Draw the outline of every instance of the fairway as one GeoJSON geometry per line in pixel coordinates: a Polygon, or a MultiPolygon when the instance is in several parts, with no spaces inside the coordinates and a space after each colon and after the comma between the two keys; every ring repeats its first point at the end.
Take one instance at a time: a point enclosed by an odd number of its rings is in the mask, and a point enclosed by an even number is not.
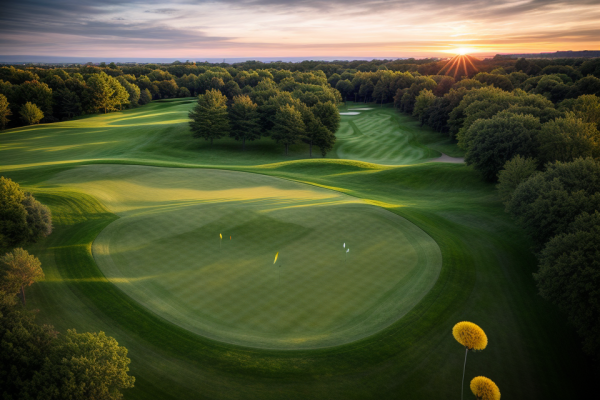
{"type": "Polygon", "coordinates": [[[562,315],[538,295],[531,275],[536,263],[529,240],[505,212],[494,186],[481,180],[480,174],[464,163],[430,162],[443,153],[455,158],[465,155],[445,136],[419,125],[418,121],[385,105],[349,104],[339,111],[360,113],[343,117],[336,145],[327,158],[308,158],[307,144],[292,145],[289,157],[270,137],[249,143],[245,151],[232,139],[217,140],[214,145],[191,137],[186,117],[194,99],[178,99],[151,103],[135,109],[0,132],[0,169],[52,210],[54,233],[28,250],[40,259],[47,279],[28,287],[27,309],[39,310],[37,321],[55,326],[58,331],[105,332],[127,348],[136,387],[123,392],[126,399],[182,399],[349,400],[404,398],[427,400],[459,395],[465,350],[451,337],[452,326],[462,320],[474,321],[488,333],[489,347],[468,357],[466,376],[492,376],[506,398],[559,399],[582,396],[589,370],[575,334],[562,315]],[[350,250],[345,261],[344,242],[350,250]]]}
{"type": "Polygon", "coordinates": [[[261,175],[217,170],[166,169],[149,167],[100,165],[79,167],[57,175],[49,184],[70,185],[93,195],[121,217],[103,230],[94,242],[93,253],[98,265],[108,279],[138,302],[162,317],[193,332],[221,341],[256,347],[279,348],[311,348],[343,344],[376,333],[406,314],[433,286],[441,268],[441,255],[437,244],[421,230],[401,217],[339,192],[261,175]],[[278,262],[273,266],[273,257],[278,252],[278,262]]]}

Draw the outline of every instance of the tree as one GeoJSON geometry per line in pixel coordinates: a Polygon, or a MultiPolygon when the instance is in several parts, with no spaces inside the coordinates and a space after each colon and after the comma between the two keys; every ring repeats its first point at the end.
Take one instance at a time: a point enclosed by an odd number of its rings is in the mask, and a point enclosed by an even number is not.
{"type": "Polygon", "coordinates": [[[126,90],[128,95],[127,100],[128,104],[133,107],[138,105],[141,93],[140,88],[136,85],[130,82],[123,76],[120,76],[116,78],[120,85],[126,90]]]}
{"type": "Polygon", "coordinates": [[[331,86],[335,88],[337,84],[341,79],[341,77],[339,74],[335,73],[329,77],[328,82],[331,86]]]}
{"type": "Polygon", "coordinates": [[[20,110],[20,114],[21,118],[25,124],[29,125],[36,124],[44,117],[44,113],[33,103],[28,102],[22,106],[20,110]]]}
{"type": "Polygon", "coordinates": [[[2,94],[0,94],[0,130],[3,130],[6,126],[10,120],[8,117],[13,114],[12,113],[9,106],[9,103],[6,96],[2,94]]]}
{"type": "MultiPolygon", "coordinates": [[[[511,93],[492,87],[483,87],[485,88],[471,90],[464,95],[458,106],[453,109],[448,122],[451,134],[456,133],[459,146],[467,151],[472,141],[472,136],[469,136],[469,129],[477,120],[490,118],[503,111],[511,109],[513,114],[530,114],[539,118],[542,123],[554,118],[558,115],[551,101],[540,95],[536,95],[528,94],[520,90],[516,90],[511,93]]],[[[472,129],[470,133],[476,133],[472,129]]]]}
{"type": "Polygon", "coordinates": [[[408,89],[404,90],[401,100],[400,104],[403,111],[408,113],[412,113],[413,111],[416,98],[422,90],[426,89],[430,90],[434,90],[437,86],[436,81],[429,77],[425,77],[421,76],[416,78],[415,80],[408,89]]]}
{"type": "Polygon", "coordinates": [[[537,153],[536,135],[538,134],[541,125],[538,119],[530,115],[520,115],[503,112],[490,119],[482,119],[475,122],[469,129],[468,136],[474,138],[466,154],[465,161],[481,172],[486,180],[493,181],[497,179],[498,173],[507,161],[518,155],[526,157],[536,157],[537,153]]]}
{"type": "Polygon", "coordinates": [[[330,131],[318,118],[315,118],[305,125],[306,127],[303,140],[309,144],[309,154],[312,159],[312,146],[315,145],[319,147],[321,152],[322,157],[325,157],[328,152],[332,149],[335,142],[335,134],[330,131]]]}
{"type": "Polygon", "coordinates": [[[227,111],[227,98],[219,91],[215,89],[205,91],[207,92],[203,95],[199,95],[197,104],[193,110],[189,112],[190,122],[190,127],[195,138],[203,138],[210,141],[212,146],[214,139],[218,139],[229,134],[230,126],[227,111]]]}
{"type": "Polygon", "coordinates": [[[8,295],[0,290],[0,337],[3,341],[0,350],[0,386],[6,399],[34,399],[57,400],[65,399],[82,400],[115,400],[123,398],[120,390],[133,387],[135,378],[128,374],[130,360],[127,356],[127,349],[119,345],[114,338],[107,336],[103,333],[78,333],[72,329],[62,336],[49,325],[37,325],[34,320],[34,314],[21,311],[17,309],[14,295],[8,295]]]}
{"type": "Polygon", "coordinates": [[[22,299],[24,305],[26,303],[25,296],[25,287],[31,285],[35,282],[44,279],[44,274],[42,270],[40,261],[37,258],[21,248],[16,248],[0,258],[0,290],[14,294],[20,292],[22,299]]]}
{"type": "Polygon", "coordinates": [[[301,114],[294,106],[288,105],[284,105],[277,110],[275,117],[271,135],[276,142],[285,145],[286,156],[288,152],[289,145],[293,145],[305,135],[305,126],[301,114]]]}
{"type": "Polygon", "coordinates": [[[600,97],[593,95],[583,95],[575,99],[569,99],[562,102],[560,109],[563,110],[571,111],[575,114],[577,118],[581,118],[584,122],[596,124],[597,128],[600,129],[600,97]]]}
{"type": "Polygon", "coordinates": [[[493,74],[481,72],[476,75],[472,78],[490,86],[494,86],[508,92],[512,91],[514,88],[508,76],[502,75],[493,74]]]}
{"type": "Polygon", "coordinates": [[[536,159],[523,157],[518,155],[506,162],[503,169],[499,172],[497,189],[503,202],[507,204],[511,198],[513,193],[519,185],[535,173],[538,163],[536,159]]]}
{"type": "Polygon", "coordinates": [[[176,97],[179,89],[177,84],[173,78],[169,80],[165,80],[158,82],[154,82],[158,87],[160,94],[161,98],[172,98],[176,97]]]}
{"type": "Polygon", "coordinates": [[[258,113],[258,106],[246,95],[236,96],[233,99],[233,103],[229,110],[229,116],[231,123],[231,127],[230,136],[237,140],[241,140],[243,144],[242,150],[245,150],[246,139],[252,141],[260,138],[261,134],[260,123],[260,117],[258,113]]]}
{"type": "Polygon", "coordinates": [[[423,89],[416,98],[414,109],[412,115],[415,117],[419,118],[422,126],[426,119],[427,115],[427,111],[431,105],[432,105],[436,98],[432,91],[427,89],[423,89]]]}
{"type": "Polygon", "coordinates": [[[600,355],[600,290],[600,246],[600,212],[596,211],[590,214],[585,212],[578,216],[566,232],[556,236],[547,243],[541,253],[539,271],[534,275],[541,296],[555,305],[565,313],[584,341],[584,350],[593,355],[600,355]]]}
{"type": "Polygon", "coordinates": [[[87,83],[88,90],[87,91],[88,100],[92,111],[103,109],[105,113],[112,108],[112,97],[114,94],[114,90],[108,82],[108,75],[103,73],[101,74],[95,74],[88,78],[87,83]]]}
{"type": "Polygon", "coordinates": [[[548,164],[546,171],[533,175],[517,187],[507,205],[507,211],[517,222],[524,229],[528,232],[539,248],[554,236],[566,232],[572,221],[583,212],[592,213],[600,209],[600,163],[590,158],[584,159],[580,158],[568,163],[557,162],[548,164]]]}
{"type": "Polygon", "coordinates": [[[20,188],[18,184],[7,178],[0,177],[0,249],[9,249],[23,243],[27,240],[28,227],[27,229],[27,211],[23,203],[25,196],[24,192],[20,188]]]}
{"type": "Polygon", "coordinates": [[[134,387],[135,378],[128,375],[130,360],[127,356],[128,352],[126,348],[118,345],[117,341],[103,332],[95,333],[78,333],[74,330],[68,330],[66,334],[58,340],[52,354],[52,365],[45,364],[43,371],[51,384],[54,380],[51,374],[52,369],[58,370],[63,382],[81,381],[80,384],[63,385],[61,389],[63,398],[97,399],[122,399],[120,390],[134,387]]]}
{"type": "Polygon", "coordinates": [[[455,81],[453,77],[449,76],[443,76],[437,83],[437,85],[433,92],[436,97],[440,97],[443,96],[449,92],[453,87],[455,83],[455,81]]]}
{"type": "Polygon", "coordinates": [[[60,114],[67,118],[71,118],[80,114],[81,114],[82,108],[79,97],[73,92],[66,88],[53,92],[54,102],[59,115],[60,114]]]}
{"type": "Polygon", "coordinates": [[[18,184],[7,178],[0,177],[0,250],[7,250],[17,246],[35,242],[39,239],[50,234],[52,228],[51,215],[49,209],[34,199],[32,195],[22,190],[18,184]]]}
{"type": "Polygon", "coordinates": [[[15,105],[23,105],[29,102],[35,104],[43,113],[48,118],[52,116],[52,89],[45,83],[37,81],[29,81],[15,87],[14,100],[10,101],[15,105]]]}
{"type": "Polygon", "coordinates": [[[527,71],[530,65],[530,63],[524,58],[519,58],[515,64],[515,69],[518,71],[527,71]]]}
{"type": "Polygon", "coordinates": [[[28,192],[25,193],[24,199],[22,201],[27,213],[28,242],[33,243],[37,242],[41,238],[49,236],[52,232],[52,223],[51,212],[49,208],[38,201],[28,192]]]}
{"type": "Polygon", "coordinates": [[[139,103],[141,105],[149,104],[148,103],[152,101],[152,96],[149,90],[147,89],[143,89],[142,91],[141,89],[139,103]]]}
{"type": "MultiPolygon", "coordinates": [[[[108,80],[109,84],[113,90],[113,95],[111,100],[111,104],[112,108],[116,110],[117,105],[120,111],[123,105],[130,104],[130,94],[123,85],[121,85],[117,79],[111,76],[108,76],[108,80]]],[[[139,94],[137,86],[130,84],[129,85],[133,93],[134,99],[136,99],[136,105],[137,101],[136,97],[139,98],[139,94]]]]}
{"type": "Polygon", "coordinates": [[[344,101],[347,101],[348,96],[352,94],[354,87],[349,79],[343,79],[338,81],[335,87],[340,93],[341,95],[344,99],[344,101]]]}
{"type": "Polygon", "coordinates": [[[339,128],[341,119],[338,108],[330,101],[323,103],[320,102],[311,107],[311,110],[314,116],[319,119],[324,126],[333,134],[335,134],[339,128]]]}
{"type": "Polygon", "coordinates": [[[564,118],[558,118],[542,125],[541,131],[537,137],[540,148],[540,158],[543,163],[548,162],[559,161],[568,162],[580,157],[591,157],[596,158],[600,157],[600,133],[594,123],[586,123],[571,113],[571,114],[564,118]]]}
{"type": "Polygon", "coordinates": [[[370,80],[365,83],[361,84],[361,85],[358,92],[359,96],[363,98],[366,103],[371,97],[375,88],[372,82],[370,80]]]}
{"type": "Polygon", "coordinates": [[[94,74],[88,77],[86,95],[91,111],[103,110],[105,114],[108,111],[120,109],[123,104],[129,104],[129,94],[126,89],[122,86],[116,78],[110,76],[103,72],[99,74],[94,74]]]}
{"type": "Polygon", "coordinates": [[[191,97],[191,94],[189,90],[185,87],[180,87],[177,93],[177,97],[181,98],[190,97],[191,97]]]}

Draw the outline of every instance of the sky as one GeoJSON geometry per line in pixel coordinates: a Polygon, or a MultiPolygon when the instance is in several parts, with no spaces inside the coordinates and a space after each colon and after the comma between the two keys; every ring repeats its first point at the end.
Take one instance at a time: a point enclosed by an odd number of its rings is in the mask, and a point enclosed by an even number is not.
{"type": "Polygon", "coordinates": [[[564,50],[600,50],[600,0],[367,0],[186,0],[164,1],[114,0],[3,0],[0,10],[0,55],[31,55],[84,57],[159,57],[179,59],[245,57],[369,57],[384,58],[448,56],[459,52],[482,56],[507,53],[534,53],[564,50]]]}

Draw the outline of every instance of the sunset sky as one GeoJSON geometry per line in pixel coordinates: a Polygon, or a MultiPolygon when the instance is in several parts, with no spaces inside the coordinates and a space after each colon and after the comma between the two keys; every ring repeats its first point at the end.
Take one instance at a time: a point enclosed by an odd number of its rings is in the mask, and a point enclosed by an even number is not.
{"type": "Polygon", "coordinates": [[[28,55],[110,57],[157,57],[189,59],[204,57],[410,57],[447,56],[458,48],[465,48],[476,55],[492,55],[498,53],[549,52],[560,50],[600,50],[600,0],[527,0],[523,1],[443,0],[410,0],[398,1],[376,0],[240,0],[187,1],[49,0],[9,0],[4,2],[0,14],[0,55],[28,55]]]}

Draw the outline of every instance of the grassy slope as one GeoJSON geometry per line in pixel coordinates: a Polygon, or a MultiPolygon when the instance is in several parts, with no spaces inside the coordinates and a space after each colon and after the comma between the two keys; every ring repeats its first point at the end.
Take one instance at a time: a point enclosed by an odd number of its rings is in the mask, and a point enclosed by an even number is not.
{"type": "MultiPolygon", "coordinates": [[[[466,166],[434,163],[397,167],[385,167],[357,162],[308,160],[249,166],[254,156],[260,164],[283,159],[277,149],[270,153],[258,144],[244,155],[226,147],[216,148],[212,159],[203,146],[185,144],[186,150],[176,150],[184,141],[183,124],[172,128],[170,138],[147,132],[158,129],[146,124],[146,133],[134,129],[121,139],[128,149],[121,151],[108,142],[87,153],[63,149],[51,155],[35,151],[36,141],[68,144],[68,139],[54,136],[60,131],[42,133],[31,127],[24,137],[18,129],[0,134],[0,140],[11,145],[0,152],[0,162],[11,166],[7,175],[32,189],[41,200],[51,206],[57,218],[56,232],[32,250],[40,256],[48,276],[67,278],[35,285],[30,291],[31,305],[41,309],[40,319],[54,323],[60,329],[104,330],[129,348],[137,387],[127,393],[127,398],[301,398],[403,398],[420,399],[443,398],[459,392],[463,353],[449,333],[453,323],[465,319],[481,324],[491,340],[487,350],[469,356],[467,378],[482,374],[495,380],[507,398],[577,398],[576,390],[585,390],[586,364],[579,350],[578,340],[557,313],[536,295],[531,273],[536,265],[525,238],[503,212],[492,186],[482,183],[478,175],[466,166]],[[175,327],[139,306],[105,279],[90,257],[91,240],[116,217],[87,194],[43,187],[45,180],[67,167],[60,165],[61,156],[66,160],[89,158],[136,158],[140,162],[189,163],[239,165],[235,168],[335,188],[384,207],[414,222],[438,242],[443,256],[443,270],[433,289],[410,313],[389,328],[366,339],[343,346],[313,351],[260,351],[215,343],[175,327]],[[22,165],[56,161],[55,167],[21,169],[22,165]]],[[[108,118],[134,117],[143,112],[164,123],[176,114],[151,115],[166,105],[154,104],[143,109],[80,120],[91,126],[108,118]]],[[[69,140],[99,141],[91,135],[83,139],[74,132],[69,140]]],[[[63,129],[57,123],[52,129],[63,129]]]]}

